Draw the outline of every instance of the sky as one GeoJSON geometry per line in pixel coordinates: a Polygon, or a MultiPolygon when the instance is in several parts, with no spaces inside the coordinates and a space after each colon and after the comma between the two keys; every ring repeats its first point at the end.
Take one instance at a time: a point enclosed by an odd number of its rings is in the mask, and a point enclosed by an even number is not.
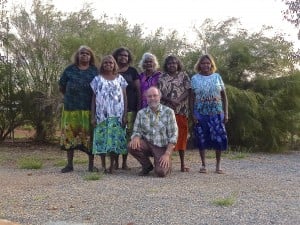
{"type": "MultiPolygon", "coordinates": [[[[146,34],[162,26],[165,31],[176,29],[181,37],[185,35],[189,40],[195,40],[196,33],[192,32],[193,26],[200,26],[206,18],[210,18],[216,21],[223,21],[231,17],[239,18],[243,27],[250,31],[258,31],[264,25],[273,26],[275,31],[279,33],[287,33],[286,40],[293,41],[296,48],[300,48],[300,42],[297,38],[298,30],[289,23],[283,20],[282,12],[286,7],[281,0],[150,0],[61,0],[41,0],[44,2],[52,2],[57,9],[65,12],[76,11],[80,10],[84,5],[89,4],[95,9],[94,14],[97,17],[104,14],[104,13],[110,17],[115,17],[122,15],[131,25],[138,24],[143,25],[146,34]]],[[[31,5],[31,0],[14,0],[14,5],[17,1],[22,4],[31,5]]]]}

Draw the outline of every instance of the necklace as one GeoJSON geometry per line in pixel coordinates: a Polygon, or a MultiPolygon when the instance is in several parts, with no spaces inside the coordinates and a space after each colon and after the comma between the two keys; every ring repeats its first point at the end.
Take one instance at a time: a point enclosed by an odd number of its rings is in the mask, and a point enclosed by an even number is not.
{"type": "Polygon", "coordinates": [[[160,115],[160,111],[158,111],[154,113],[148,112],[146,113],[147,119],[149,122],[150,129],[151,127],[154,134],[155,132],[155,130],[158,126],[159,119],[160,115]]]}

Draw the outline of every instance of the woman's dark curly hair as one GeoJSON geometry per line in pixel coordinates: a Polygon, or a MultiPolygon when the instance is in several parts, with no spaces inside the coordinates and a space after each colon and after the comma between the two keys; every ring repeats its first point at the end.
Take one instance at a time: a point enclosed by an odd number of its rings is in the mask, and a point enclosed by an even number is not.
{"type": "Polygon", "coordinates": [[[177,71],[180,72],[183,70],[183,66],[181,62],[176,56],[170,55],[171,56],[167,56],[164,61],[163,68],[164,71],[167,72],[168,72],[167,64],[171,61],[175,60],[177,64],[177,71]]]}
{"type": "Polygon", "coordinates": [[[133,58],[132,54],[128,48],[124,47],[119,47],[121,48],[118,48],[115,50],[114,51],[112,54],[115,60],[117,61],[118,56],[122,53],[120,52],[126,51],[128,54],[128,64],[131,64],[133,60],[133,58]]]}

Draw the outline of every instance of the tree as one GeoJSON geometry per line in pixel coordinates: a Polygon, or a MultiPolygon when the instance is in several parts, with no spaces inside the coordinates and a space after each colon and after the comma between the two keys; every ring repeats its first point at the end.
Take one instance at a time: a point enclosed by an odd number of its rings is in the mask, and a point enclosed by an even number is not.
{"type": "MultiPolygon", "coordinates": [[[[286,0],[282,0],[286,5],[287,7],[288,8],[282,11],[283,13],[284,19],[291,23],[292,24],[297,28],[299,28],[300,22],[300,0],[292,0],[294,1],[286,0]]],[[[299,41],[300,39],[300,31],[299,29],[298,36],[299,41]]]]}
{"type": "Polygon", "coordinates": [[[11,23],[14,29],[10,35],[6,46],[9,50],[11,56],[16,62],[18,69],[16,73],[24,75],[21,85],[23,90],[28,94],[37,92],[42,94],[43,98],[33,98],[32,101],[37,103],[39,107],[35,113],[28,112],[24,117],[31,118],[32,114],[39,115],[39,121],[34,119],[33,124],[36,129],[36,140],[45,140],[53,134],[51,126],[55,126],[55,117],[53,117],[53,123],[46,124],[42,115],[46,115],[44,112],[50,109],[54,110],[54,105],[57,101],[58,89],[57,85],[58,75],[61,71],[62,67],[65,63],[62,57],[59,39],[62,30],[61,25],[61,14],[54,11],[53,5],[42,5],[41,0],[34,0],[32,6],[31,13],[28,13],[24,7],[15,8],[14,14],[11,17],[11,23]]]}
{"type": "Polygon", "coordinates": [[[22,102],[22,97],[16,87],[13,83],[16,77],[14,77],[14,69],[13,64],[9,61],[0,61],[0,81],[1,79],[0,86],[0,142],[4,141],[7,136],[13,133],[14,129],[19,126],[23,124],[22,109],[20,106],[21,100],[22,102]]]}

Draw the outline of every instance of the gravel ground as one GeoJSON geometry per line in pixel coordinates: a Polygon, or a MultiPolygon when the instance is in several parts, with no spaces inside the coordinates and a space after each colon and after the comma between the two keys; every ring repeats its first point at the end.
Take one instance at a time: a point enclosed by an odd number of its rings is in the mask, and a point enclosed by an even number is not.
{"type": "MultiPolygon", "coordinates": [[[[84,179],[87,174],[86,165],[75,165],[74,172],[66,174],[60,173],[60,168],[52,165],[53,157],[64,158],[64,154],[54,148],[46,151],[42,149],[36,149],[29,151],[22,150],[22,155],[46,155],[47,162],[41,170],[29,170],[19,169],[12,159],[11,151],[0,147],[0,179],[1,185],[0,200],[0,218],[6,219],[17,222],[23,225],[29,224],[36,225],[78,225],[82,224],[109,225],[146,225],[150,224],[159,225],[181,225],[185,224],[190,225],[230,225],[234,224],[289,225],[300,224],[300,151],[281,154],[250,154],[241,159],[232,159],[229,154],[223,157],[222,164],[227,173],[222,175],[214,173],[215,162],[213,158],[208,159],[208,174],[199,174],[200,162],[198,152],[194,150],[188,150],[186,155],[187,161],[192,170],[188,173],[183,173],[179,171],[178,155],[173,156],[173,171],[170,177],[164,178],[157,178],[151,172],[149,177],[140,177],[135,174],[140,170],[139,164],[129,156],[129,165],[132,169],[128,171],[119,170],[110,175],[104,175],[100,180],[90,181],[84,179]],[[216,202],[220,200],[234,200],[232,205],[222,206],[216,202]]],[[[100,165],[98,156],[95,164],[100,165]]]]}

